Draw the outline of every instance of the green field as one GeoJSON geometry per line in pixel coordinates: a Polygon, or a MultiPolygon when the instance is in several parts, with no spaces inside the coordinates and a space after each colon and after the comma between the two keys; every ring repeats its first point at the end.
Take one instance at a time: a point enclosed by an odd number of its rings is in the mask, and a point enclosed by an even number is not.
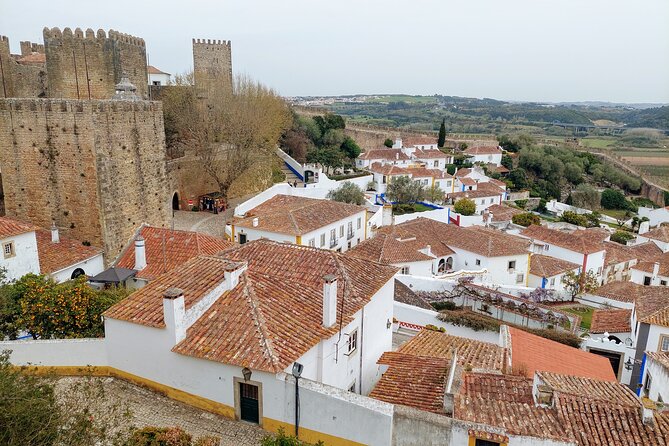
{"type": "Polygon", "coordinates": [[[580,139],[580,144],[583,146],[595,148],[605,148],[613,146],[616,144],[616,140],[612,138],[593,138],[588,137],[580,139]]]}
{"type": "Polygon", "coordinates": [[[431,96],[421,96],[399,95],[383,95],[385,96],[372,97],[368,98],[365,102],[378,103],[405,102],[411,104],[436,104],[437,102],[436,98],[431,96]]]}

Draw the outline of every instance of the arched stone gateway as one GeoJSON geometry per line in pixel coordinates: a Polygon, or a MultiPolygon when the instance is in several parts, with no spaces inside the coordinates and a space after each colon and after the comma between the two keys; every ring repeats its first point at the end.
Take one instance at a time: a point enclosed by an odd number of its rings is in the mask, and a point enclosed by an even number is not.
{"type": "Polygon", "coordinates": [[[172,209],[175,210],[179,210],[180,208],[180,203],[179,196],[178,192],[174,192],[172,199],[172,209]]]}

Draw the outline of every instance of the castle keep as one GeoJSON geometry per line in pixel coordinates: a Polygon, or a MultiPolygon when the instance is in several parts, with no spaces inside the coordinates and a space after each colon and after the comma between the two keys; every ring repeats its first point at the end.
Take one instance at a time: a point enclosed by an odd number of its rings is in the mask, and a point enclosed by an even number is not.
{"type": "Polygon", "coordinates": [[[223,95],[232,93],[232,76],[231,53],[231,45],[230,41],[197,39],[193,39],[194,82],[198,89],[198,94],[204,98],[212,98],[216,95],[223,95]]]}

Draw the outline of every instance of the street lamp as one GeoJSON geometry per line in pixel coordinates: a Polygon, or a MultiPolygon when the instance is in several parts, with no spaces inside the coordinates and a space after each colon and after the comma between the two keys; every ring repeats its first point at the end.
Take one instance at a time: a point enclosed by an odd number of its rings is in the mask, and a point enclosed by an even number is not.
{"type": "Polygon", "coordinates": [[[252,373],[252,372],[248,367],[245,367],[242,369],[242,373],[245,381],[249,381],[251,377],[252,373]]]}
{"type": "Polygon", "coordinates": [[[292,374],[295,379],[295,437],[299,439],[299,386],[298,382],[303,370],[304,366],[298,362],[294,362],[292,369],[292,374]]]}
{"type": "Polygon", "coordinates": [[[632,370],[634,363],[631,359],[632,358],[628,358],[626,362],[624,364],[626,370],[632,370]]]}

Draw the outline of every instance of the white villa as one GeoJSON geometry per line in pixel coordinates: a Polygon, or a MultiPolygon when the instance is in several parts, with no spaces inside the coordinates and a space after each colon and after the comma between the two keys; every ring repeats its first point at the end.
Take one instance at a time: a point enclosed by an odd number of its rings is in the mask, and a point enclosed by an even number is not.
{"type": "Polygon", "coordinates": [[[464,152],[464,153],[472,163],[493,164],[500,167],[502,158],[502,151],[500,147],[492,146],[475,146],[473,147],[468,147],[464,152]]]}

